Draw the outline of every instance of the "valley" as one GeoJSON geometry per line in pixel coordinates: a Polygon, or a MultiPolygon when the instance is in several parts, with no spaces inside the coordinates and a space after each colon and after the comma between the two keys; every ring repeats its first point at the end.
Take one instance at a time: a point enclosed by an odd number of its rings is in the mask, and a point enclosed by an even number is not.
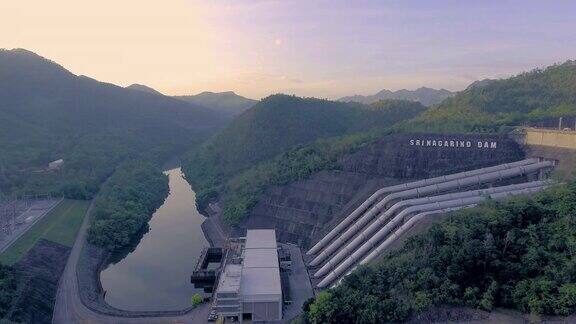
{"type": "MultiPolygon", "coordinates": [[[[290,23],[287,33],[277,29],[294,9],[250,27],[257,17],[242,16],[243,4],[213,5],[197,12],[199,26],[176,28],[180,33],[164,34],[163,28],[143,32],[136,24],[132,33],[116,40],[119,47],[145,40],[141,56],[102,50],[96,60],[97,72],[81,55],[49,57],[23,48],[0,49],[0,321],[10,323],[149,323],[262,322],[312,324],[323,323],[445,322],[468,323],[573,321],[576,314],[576,179],[576,62],[569,56],[540,54],[532,59],[492,55],[512,45],[486,44],[460,51],[448,46],[441,56],[435,46],[448,43],[453,34],[445,32],[430,38],[402,37],[366,42],[358,32],[340,40],[330,39],[341,26],[363,29],[392,20],[369,11],[345,11],[350,15],[364,18],[361,24],[327,11],[317,17],[330,16],[330,31],[309,21],[306,34],[327,36],[300,43],[291,37],[302,26],[290,23]],[[235,20],[231,17],[247,19],[235,27],[260,38],[248,41],[234,28],[205,28],[235,20]],[[161,47],[177,40],[181,48],[161,47]],[[326,51],[331,43],[340,43],[338,50],[326,51]],[[169,56],[159,63],[160,51],[169,56]],[[310,63],[307,56],[323,56],[310,63]],[[418,49],[404,47],[417,41],[418,49]],[[203,52],[210,44],[220,45],[203,52]]],[[[195,21],[185,9],[171,15],[166,30],[195,21]]],[[[126,11],[108,25],[118,30],[138,8],[126,11]]],[[[417,29],[427,18],[424,10],[419,18],[402,20],[401,25],[417,29]]],[[[249,7],[255,12],[282,4],[258,1],[249,7]]],[[[156,25],[151,11],[146,24],[156,25]]]]}

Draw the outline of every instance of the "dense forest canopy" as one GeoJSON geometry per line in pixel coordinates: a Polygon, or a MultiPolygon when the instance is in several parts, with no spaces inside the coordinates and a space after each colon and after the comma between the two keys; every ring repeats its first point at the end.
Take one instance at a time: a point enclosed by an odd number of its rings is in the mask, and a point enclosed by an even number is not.
{"type": "Polygon", "coordinates": [[[2,150],[0,157],[0,191],[5,195],[13,193],[40,193],[51,192],[81,199],[92,197],[102,181],[112,174],[116,166],[125,159],[143,158],[160,162],[177,152],[191,148],[225,123],[221,116],[201,107],[168,97],[123,88],[81,76],[76,76],[57,64],[26,50],[0,50],[0,146],[2,150]],[[44,170],[49,162],[62,158],[66,162],[59,172],[48,172],[44,170]]]}
{"type": "Polygon", "coordinates": [[[438,305],[454,305],[491,310],[497,307],[514,308],[526,313],[560,315],[573,314],[576,308],[576,190],[576,181],[566,185],[560,185],[531,197],[517,197],[501,202],[489,201],[476,208],[455,212],[446,219],[436,224],[425,233],[412,238],[399,250],[388,253],[375,265],[361,268],[351,274],[336,288],[319,293],[315,300],[305,306],[307,320],[312,323],[349,323],[353,322],[374,323],[404,321],[412,315],[438,305]]]}
{"type": "Polygon", "coordinates": [[[167,176],[159,172],[158,168],[148,162],[142,161],[131,161],[122,164],[103,186],[95,202],[95,209],[93,213],[93,222],[88,233],[88,241],[111,251],[116,251],[129,245],[136,234],[145,227],[154,211],[161,206],[169,191],[167,176]]]}
{"type": "MultiPolygon", "coordinates": [[[[277,184],[280,179],[291,180],[297,175],[303,176],[334,159],[331,154],[342,149],[336,148],[327,148],[327,144],[321,142],[307,151],[299,151],[298,147],[320,140],[362,132],[369,137],[373,135],[371,131],[384,128],[402,120],[410,119],[426,109],[419,103],[397,100],[380,101],[371,105],[352,104],[309,98],[301,98],[283,95],[273,95],[263,100],[240,116],[230,125],[195,152],[185,161],[184,172],[197,193],[197,202],[201,210],[218,193],[228,192],[233,196],[227,197],[226,217],[230,222],[235,222],[242,218],[246,210],[253,204],[258,192],[268,185],[277,184]],[[326,155],[307,156],[304,152],[318,151],[319,146],[326,155]],[[274,174],[275,170],[283,174],[274,174]]],[[[343,142],[351,141],[345,138],[343,142]]]]}

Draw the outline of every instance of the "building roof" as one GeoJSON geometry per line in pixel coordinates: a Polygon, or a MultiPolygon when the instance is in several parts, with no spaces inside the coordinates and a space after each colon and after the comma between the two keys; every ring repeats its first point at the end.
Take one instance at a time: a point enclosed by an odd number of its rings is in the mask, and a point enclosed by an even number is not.
{"type": "Polygon", "coordinates": [[[260,248],[258,249],[267,248],[271,248],[276,249],[277,245],[276,240],[275,229],[254,229],[252,230],[248,230],[247,232],[245,249],[260,248]]]}
{"type": "Polygon", "coordinates": [[[281,282],[279,270],[276,268],[244,268],[242,274],[241,293],[243,300],[254,300],[260,297],[281,296],[281,282]]]}
{"type": "Polygon", "coordinates": [[[239,292],[240,288],[240,284],[242,276],[242,265],[238,264],[227,264],[225,267],[224,272],[221,274],[217,289],[217,293],[235,293],[239,292]]]}
{"type": "Polygon", "coordinates": [[[277,247],[275,230],[248,230],[247,233],[244,255],[241,284],[240,292],[243,300],[247,301],[268,300],[278,300],[282,296],[277,247]]]}
{"type": "Polygon", "coordinates": [[[281,283],[275,230],[248,230],[245,244],[243,252],[243,260],[242,264],[226,264],[224,269],[220,277],[217,289],[217,293],[240,293],[242,300],[247,302],[266,301],[281,301],[282,295],[281,283]]]}
{"type": "Polygon", "coordinates": [[[244,261],[244,268],[279,268],[278,258],[278,254],[276,248],[272,249],[268,248],[262,249],[253,248],[245,250],[244,261]]]}

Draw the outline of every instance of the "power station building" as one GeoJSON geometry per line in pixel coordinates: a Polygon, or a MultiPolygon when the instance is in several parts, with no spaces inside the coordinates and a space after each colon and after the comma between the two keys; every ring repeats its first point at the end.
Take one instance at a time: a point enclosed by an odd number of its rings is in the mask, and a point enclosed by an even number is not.
{"type": "Polygon", "coordinates": [[[266,230],[261,229],[247,231],[245,244],[240,248],[239,257],[232,257],[227,260],[219,279],[216,291],[214,309],[220,314],[226,317],[233,317],[239,320],[266,321],[280,321],[282,317],[282,292],[278,254],[275,230],[266,230]]]}

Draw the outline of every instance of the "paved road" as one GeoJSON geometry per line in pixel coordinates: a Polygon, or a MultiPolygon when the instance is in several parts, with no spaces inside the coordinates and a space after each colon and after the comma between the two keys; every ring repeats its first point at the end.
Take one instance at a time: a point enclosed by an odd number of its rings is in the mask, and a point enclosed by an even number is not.
{"type": "MultiPolygon", "coordinates": [[[[209,311],[209,305],[206,304],[183,316],[171,317],[139,318],[125,318],[103,315],[92,311],[83,305],[80,299],[76,274],[76,267],[82,247],[85,241],[87,229],[89,225],[89,217],[85,216],[63,274],[61,278],[56,298],[52,322],[57,324],[72,323],[206,323],[207,315],[209,311]]],[[[87,212],[87,216],[92,211],[93,205],[92,203],[87,212]]]]}
{"type": "Polygon", "coordinates": [[[292,304],[286,307],[283,315],[284,315],[285,322],[289,323],[302,313],[302,307],[305,301],[314,296],[314,294],[307,269],[302,256],[302,252],[299,247],[293,244],[284,244],[280,243],[289,249],[292,257],[292,269],[289,278],[290,293],[292,300],[292,304]]]}

